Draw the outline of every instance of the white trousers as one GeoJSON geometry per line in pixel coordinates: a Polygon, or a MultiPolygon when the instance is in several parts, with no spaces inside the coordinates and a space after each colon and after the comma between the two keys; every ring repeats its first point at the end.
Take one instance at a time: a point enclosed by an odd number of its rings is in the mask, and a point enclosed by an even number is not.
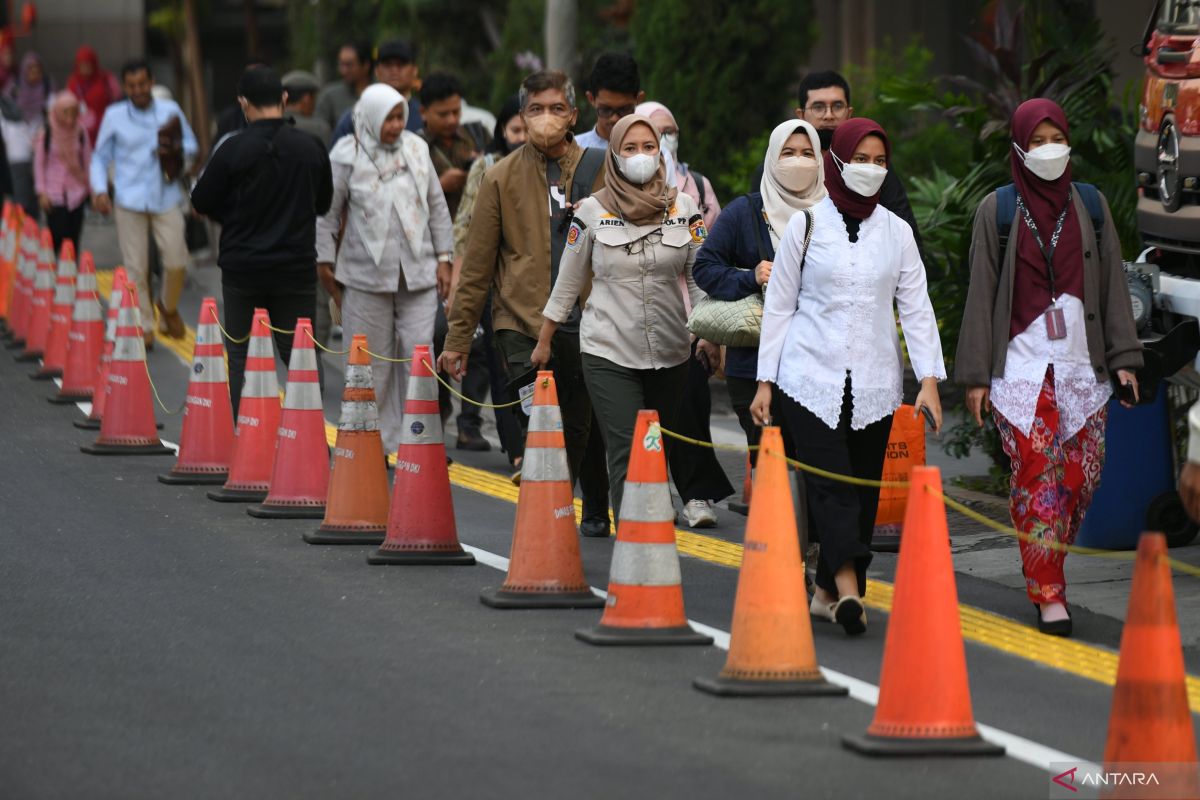
{"type": "MultiPolygon", "coordinates": [[[[415,345],[432,343],[438,299],[435,288],[414,292],[403,289],[394,293],[373,293],[346,287],[343,294],[342,311],[343,346],[349,348],[354,334],[366,334],[370,352],[389,358],[411,358],[415,345]]],[[[400,440],[407,380],[411,364],[397,364],[372,358],[371,364],[383,442],[386,452],[395,452],[400,440]]]]}

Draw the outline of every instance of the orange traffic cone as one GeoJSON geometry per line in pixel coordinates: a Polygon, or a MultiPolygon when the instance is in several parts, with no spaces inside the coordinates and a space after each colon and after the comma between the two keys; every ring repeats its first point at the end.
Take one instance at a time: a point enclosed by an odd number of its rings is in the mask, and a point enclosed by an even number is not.
{"type": "Polygon", "coordinates": [[[639,410],[634,431],[616,541],[614,545],[606,606],[598,627],[575,631],[576,638],[594,645],[712,645],[712,637],[698,633],[691,628],[685,615],[680,571],[674,531],[675,514],[667,481],[667,468],[657,410],[639,410]]]}
{"type": "Polygon", "coordinates": [[[1195,736],[1187,691],[1184,663],[1165,537],[1160,533],[1144,533],[1139,539],[1126,619],[1123,627],[1118,668],[1104,758],[1105,771],[1120,770],[1122,764],[1152,764],[1158,784],[1147,797],[1200,797],[1195,736]]]}
{"type": "Polygon", "coordinates": [[[17,244],[17,252],[13,283],[13,292],[10,317],[8,321],[11,337],[6,347],[10,349],[23,349],[28,328],[33,280],[36,273],[37,263],[33,248],[36,235],[36,226],[29,217],[22,217],[21,234],[17,244]]]}
{"type": "Polygon", "coordinates": [[[304,534],[303,539],[310,544],[381,544],[384,540],[388,523],[389,493],[386,463],[379,426],[379,420],[366,335],[355,334],[350,348],[343,399],[324,520],[317,531],[304,534]]]}
{"type": "Polygon", "coordinates": [[[38,372],[30,376],[32,379],[47,380],[62,376],[65,365],[72,319],[77,271],[74,244],[69,240],[64,240],[60,253],[57,267],[55,291],[50,313],[50,325],[42,365],[38,372]]]}
{"type": "Polygon", "coordinates": [[[402,434],[397,453],[396,474],[385,540],[379,549],[367,559],[369,564],[473,565],[475,556],[465,552],[458,541],[438,400],[438,389],[431,367],[433,361],[430,345],[418,345],[414,348],[412,367],[408,381],[402,434]]]}
{"type": "Polygon", "coordinates": [[[73,424],[80,429],[99,430],[107,398],[107,386],[112,354],[115,346],[117,324],[119,313],[119,304],[127,281],[124,267],[117,267],[114,271],[106,315],[105,337],[102,349],[92,396],[92,407],[88,417],[84,420],[76,420],[73,424]]]}
{"type": "Polygon", "coordinates": [[[527,437],[508,574],[500,589],[486,589],[481,595],[481,603],[496,608],[599,608],[605,601],[592,592],[584,576],[564,439],[562,421],[553,372],[541,370],[536,380],[527,437]]]}
{"type": "Polygon", "coordinates": [[[36,361],[43,356],[49,334],[51,306],[53,302],[56,281],[52,242],[49,231],[43,229],[41,242],[38,252],[30,302],[29,317],[24,351],[16,358],[20,362],[36,361]]]}
{"type": "Polygon", "coordinates": [[[278,432],[275,459],[268,493],[262,504],[249,507],[246,512],[255,517],[278,519],[323,519],[330,475],[330,455],[324,428],[324,416],[311,321],[302,317],[297,320],[290,360],[288,380],[278,432]]]}
{"type": "Polygon", "coordinates": [[[941,497],[941,472],[935,467],[914,467],[896,571],[893,605],[887,628],[877,710],[865,735],[843,737],[844,746],[867,755],[1002,755],[1005,748],[980,739],[973,717],[945,510],[941,497]]]}
{"type": "Polygon", "coordinates": [[[126,283],[121,294],[115,342],[107,378],[107,398],[101,422],[100,435],[92,445],[81,446],[81,452],[96,455],[167,455],[175,453],[159,440],[154,412],[135,288],[126,283]]]}
{"type": "Polygon", "coordinates": [[[236,422],[233,456],[224,488],[207,492],[208,498],[219,502],[261,502],[267,497],[275,458],[276,441],[281,415],[281,410],[270,321],[266,310],[259,308],[254,311],[243,387],[236,422]]]}
{"type": "Polygon", "coordinates": [[[721,696],[806,695],[846,695],[848,689],[825,682],[817,664],[804,579],[804,571],[781,432],[777,426],[762,429],[753,499],[745,532],[745,544],[736,593],[729,654],[724,668],[716,679],[698,678],[693,682],[697,689],[721,696]]]}
{"type": "Polygon", "coordinates": [[[58,395],[48,398],[53,403],[70,403],[91,399],[100,367],[100,360],[104,342],[104,322],[99,301],[93,260],[90,252],[84,251],[80,261],[80,267],[76,280],[73,312],[68,336],[66,357],[61,386],[58,395]]]}
{"type": "Polygon", "coordinates": [[[2,210],[0,214],[0,330],[6,330],[13,286],[13,277],[15,269],[13,257],[13,244],[14,234],[13,225],[12,202],[4,199],[2,210]]]}
{"type": "Polygon", "coordinates": [[[158,476],[159,482],[172,485],[223,485],[226,481],[233,449],[233,423],[224,349],[218,322],[216,298],[206,297],[203,302],[196,330],[196,341],[188,390],[185,400],[178,460],[169,472],[158,476]]]}

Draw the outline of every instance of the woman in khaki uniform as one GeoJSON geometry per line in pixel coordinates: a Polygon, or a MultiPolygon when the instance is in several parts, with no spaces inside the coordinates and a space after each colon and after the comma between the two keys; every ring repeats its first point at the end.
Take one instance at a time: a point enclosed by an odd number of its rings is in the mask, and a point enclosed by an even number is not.
{"type": "Polygon", "coordinates": [[[686,380],[691,341],[679,280],[683,275],[693,305],[705,296],[692,280],[692,265],[707,232],[695,201],[667,185],[657,131],[646,116],[634,115],[623,118],[614,128],[608,149],[606,187],[582,202],[572,222],[554,287],[543,313],[545,319],[530,362],[544,368],[550,360],[552,338],[559,325],[567,319],[589,279],[592,287],[580,322],[580,345],[585,380],[606,446],[612,506],[618,517],[635,421],[639,408],[655,408],[664,427],[672,427],[686,380]]]}

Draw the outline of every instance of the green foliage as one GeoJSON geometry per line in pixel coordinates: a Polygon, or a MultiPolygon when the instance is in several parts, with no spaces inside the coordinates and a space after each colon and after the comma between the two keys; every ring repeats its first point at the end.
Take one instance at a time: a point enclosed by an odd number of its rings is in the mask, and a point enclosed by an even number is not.
{"type": "Polygon", "coordinates": [[[793,112],[794,101],[789,96],[798,69],[816,36],[811,0],[749,0],[735,4],[713,0],[656,0],[638,3],[631,26],[635,54],[642,71],[642,81],[646,96],[670,106],[680,126],[680,155],[715,182],[718,195],[731,198],[739,185],[734,167],[761,161],[765,143],[756,156],[743,144],[755,140],[793,112]]]}

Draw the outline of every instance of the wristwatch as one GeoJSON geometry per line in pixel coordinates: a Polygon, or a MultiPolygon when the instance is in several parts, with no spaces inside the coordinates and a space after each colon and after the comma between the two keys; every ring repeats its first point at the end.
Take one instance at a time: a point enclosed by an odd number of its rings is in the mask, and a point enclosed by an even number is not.
{"type": "Polygon", "coordinates": [[[437,253],[437,260],[440,262],[452,262],[453,257],[451,253],[445,252],[447,253],[437,253]]]}

